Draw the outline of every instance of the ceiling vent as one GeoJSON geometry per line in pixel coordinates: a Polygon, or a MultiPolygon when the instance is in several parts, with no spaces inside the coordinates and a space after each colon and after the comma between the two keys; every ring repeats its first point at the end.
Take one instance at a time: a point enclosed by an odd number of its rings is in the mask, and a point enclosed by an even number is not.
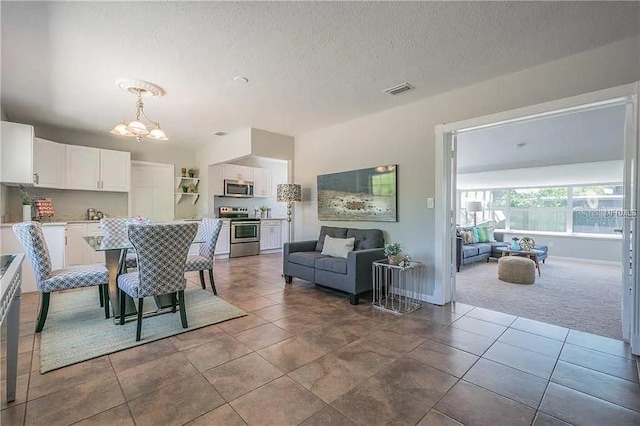
{"type": "Polygon", "coordinates": [[[390,95],[396,95],[406,91],[412,90],[414,88],[410,84],[405,82],[399,85],[385,89],[384,92],[390,95]]]}
{"type": "Polygon", "coordinates": [[[219,136],[225,136],[229,133],[227,133],[223,131],[217,131],[213,133],[214,135],[219,136]]]}

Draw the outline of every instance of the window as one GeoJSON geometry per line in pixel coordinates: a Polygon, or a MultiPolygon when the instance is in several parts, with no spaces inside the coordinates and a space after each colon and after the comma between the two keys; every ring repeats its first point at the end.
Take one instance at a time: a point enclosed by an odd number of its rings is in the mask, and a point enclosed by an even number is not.
{"type": "Polygon", "coordinates": [[[484,211],[477,213],[477,223],[492,221],[496,228],[520,231],[563,232],[599,234],[612,234],[623,226],[623,184],[600,184],[602,185],[499,189],[466,191],[460,191],[460,213],[459,224],[464,225],[473,224],[473,213],[466,210],[467,203],[473,201],[482,201],[484,211]]]}
{"type": "Polygon", "coordinates": [[[573,188],[573,202],[572,209],[573,227],[572,231],[578,233],[612,234],[615,229],[621,229],[623,224],[623,219],[620,214],[623,210],[623,189],[622,185],[601,185],[599,186],[586,186],[573,188]]]}
{"type": "Polygon", "coordinates": [[[514,189],[510,191],[510,228],[518,230],[565,232],[567,229],[567,212],[566,208],[568,201],[568,192],[566,187],[553,187],[545,188],[514,189]]]}

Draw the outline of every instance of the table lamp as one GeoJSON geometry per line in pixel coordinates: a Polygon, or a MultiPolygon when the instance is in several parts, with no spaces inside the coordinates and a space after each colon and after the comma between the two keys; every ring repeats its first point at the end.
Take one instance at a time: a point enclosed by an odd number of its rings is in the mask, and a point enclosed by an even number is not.
{"type": "Polygon", "coordinates": [[[302,201],[301,186],[302,185],[289,183],[285,184],[277,184],[277,202],[287,202],[287,220],[289,224],[289,240],[291,240],[291,226],[292,202],[302,201]]]}
{"type": "Polygon", "coordinates": [[[476,218],[477,212],[482,212],[483,210],[483,206],[482,202],[478,201],[472,201],[467,203],[467,211],[469,212],[473,212],[474,224],[475,227],[477,225],[476,218]]]}

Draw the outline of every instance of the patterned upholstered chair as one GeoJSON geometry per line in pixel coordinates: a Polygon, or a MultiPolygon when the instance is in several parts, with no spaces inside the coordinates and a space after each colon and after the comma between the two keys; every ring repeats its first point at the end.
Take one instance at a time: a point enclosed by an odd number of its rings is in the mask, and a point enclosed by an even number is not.
{"type": "MultiPolygon", "coordinates": [[[[188,328],[184,298],[184,290],[186,286],[186,280],[184,276],[184,268],[189,248],[192,243],[197,232],[197,223],[174,223],[170,224],[148,224],[144,225],[132,224],[128,226],[128,233],[129,239],[135,248],[138,256],[138,272],[120,274],[116,280],[119,288],[120,312],[125,312],[125,293],[131,297],[138,300],[138,317],[136,341],[141,339],[143,303],[144,297],[171,294],[173,311],[176,312],[176,298],[179,298],[180,314],[183,328],[188,328]]],[[[124,315],[120,315],[120,325],[124,324],[124,315]]]]}
{"type": "Polygon", "coordinates": [[[204,270],[208,270],[210,282],[213,293],[217,295],[213,274],[214,262],[214,252],[217,241],[223,222],[221,219],[213,219],[203,218],[201,224],[201,231],[202,241],[198,255],[188,255],[185,267],[185,272],[192,271],[198,271],[202,288],[206,289],[204,278],[204,270]]]}
{"type": "MultiPolygon", "coordinates": [[[[127,218],[104,218],[100,220],[101,227],[106,238],[117,238],[120,236],[123,238],[128,238],[127,232],[129,221],[127,218]]],[[[126,255],[125,262],[126,268],[137,268],[137,257],[134,250],[129,250],[126,255]]]]}
{"type": "MultiPolygon", "coordinates": [[[[39,314],[35,332],[42,332],[47,316],[51,293],[57,291],[98,285],[105,301],[108,301],[108,269],[102,264],[75,266],[56,270],[52,270],[50,255],[40,224],[36,222],[23,222],[13,226],[14,232],[21,243],[27,256],[30,260],[36,279],[37,289],[42,295],[39,314]]],[[[109,303],[104,303],[105,318],[109,318],[109,303]]]]}

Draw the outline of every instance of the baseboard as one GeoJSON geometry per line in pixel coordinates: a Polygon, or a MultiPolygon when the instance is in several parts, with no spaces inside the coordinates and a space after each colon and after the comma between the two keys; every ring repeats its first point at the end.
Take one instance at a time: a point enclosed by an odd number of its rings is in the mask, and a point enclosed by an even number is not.
{"type": "Polygon", "coordinates": [[[550,256],[545,260],[549,261],[553,261],[553,259],[558,259],[564,261],[576,262],[583,263],[603,265],[612,266],[621,266],[621,262],[615,261],[611,261],[591,259],[577,258],[572,257],[556,256],[550,256]]]}

